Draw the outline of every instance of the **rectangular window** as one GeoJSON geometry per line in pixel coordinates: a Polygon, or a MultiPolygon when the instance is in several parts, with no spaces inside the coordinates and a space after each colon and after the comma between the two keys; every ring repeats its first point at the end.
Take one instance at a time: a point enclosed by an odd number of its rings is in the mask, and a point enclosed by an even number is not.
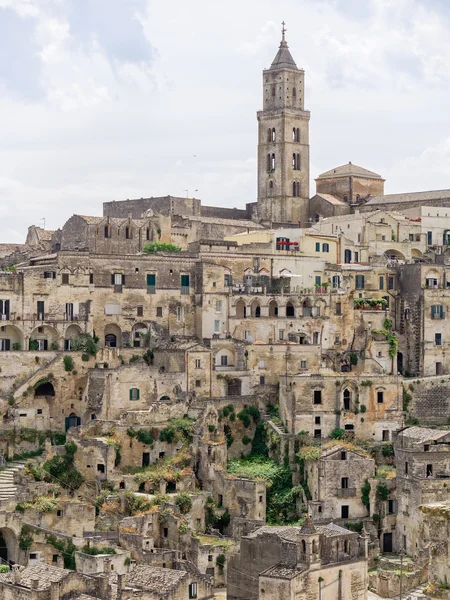
{"type": "Polygon", "coordinates": [[[126,227],[125,230],[125,237],[126,239],[130,239],[132,238],[131,231],[129,227],[126,227]]]}
{"type": "Polygon", "coordinates": [[[180,281],[181,287],[181,293],[184,294],[189,294],[190,292],[190,276],[185,274],[186,275],[181,275],[180,281]]]}
{"type": "Polygon", "coordinates": [[[9,351],[10,349],[11,344],[10,339],[6,339],[0,339],[0,351],[9,351]]]}
{"type": "Polygon", "coordinates": [[[315,244],[315,248],[316,252],[320,252],[320,242],[316,242],[315,244]]]}
{"type": "Polygon", "coordinates": [[[395,287],[395,278],[393,276],[389,276],[388,279],[388,288],[389,290],[393,290],[395,287]]]}
{"type": "Polygon", "coordinates": [[[332,278],[332,287],[335,289],[340,288],[340,276],[338,275],[334,275],[332,278]]]}
{"type": "Polygon", "coordinates": [[[359,262],[359,254],[360,253],[356,252],[354,254],[354,262],[357,263],[359,262]]]}
{"type": "Polygon", "coordinates": [[[314,390],[314,403],[315,405],[319,405],[322,404],[322,391],[320,390],[314,390]]]}
{"type": "Polygon", "coordinates": [[[63,273],[62,276],[62,284],[64,285],[68,285],[69,283],[69,274],[67,273],[63,273]]]}
{"type": "Polygon", "coordinates": [[[137,388],[131,388],[129,392],[129,399],[132,400],[139,400],[140,398],[140,390],[137,388]]]}
{"type": "Polygon", "coordinates": [[[179,322],[183,322],[184,320],[184,314],[183,307],[180,305],[178,305],[177,308],[177,321],[179,322]]]}
{"type": "Polygon", "coordinates": [[[10,300],[0,300],[0,319],[3,320],[8,320],[10,316],[10,300]]]}
{"type": "Polygon", "coordinates": [[[221,312],[222,308],[222,302],[221,300],[217,300],[215,304],[215,311],[217,312],[221,312]]]}
{"type": "Polygon", "coordinates": [[[265,369],[265,360],[260,360],[259,364],[259,368],[261,369],[265,369]]]}
{"type": "Polygon", "coordinates": [[[56,272],[44,272],[43,277],[46,279],[55,279],[56,277],[56,272]]]}
{"type": "Polygon", "coordinates": [[[384,402],[384,392],[382,391],[378,391],[377,394],[377,403],[380,404],[384,402]]]}
{"type": "Polygon", "coordinates": [[[364,275],[356,275],[355,280],[355,288],[358,289],[364,289],[365,285],[365,279],[364,275]]]}
{"type": "Polygon", "coordinates": [[[284,340],[284,331],[285,330],[281,329],[279,331],[279,340],[284,340]]]}
{"type": "Polygon", "coordinates": [[[44,301],[37,301],[37,319],[40,320],[44,320],[45,314],[45,305],[44,301]]]}
{"type": "Polygon", "coordinates": [[[341,506],[341,518],[344,519],[348,519],[349,517],[349,507],[348,505],[345,505],[341,506]]]}
{"type": "Polygon", "coordinates": [[[197,597],[198,590],[197,589],[197,583],[191,583],[189,586],[189,599],[196,599],[197,597]]]}
{"type": "Polygon", "coordinates": [[[112,276],[112,284],[115,285],[123,285],[124,283],[124,275],[121,273],[113,273],[112,276]]]}
{"type": "Polygon", "coordinates": [[[321,418],[320,416],[316,416],[315,419],[315,425],[320,425],[321,423],[321,418]]]}
{"type": "Polygon", "coordinates": [[[343,461],[347,460],[347,452],[345,451],[341,451],[340,456],[340,460],[344,460],[343,461]]]}
{"type": "Polygon", "coordinates": [[[156,316],[158,317],[162,317],[163,315],[163,308],[161,307],[157,307],[156,310],[156,316]]]}
{"type": "Polygon", "coordinates": [[[214,320],[214,333],[220,333],[221,329],[221,321],[219,320],[214,320]]]}
{"type": "Polygon", "coordinates": [[[227,273],[225,273],[224,276],[224,287],[229,287],[232,285],[232,281],[231,274],[227,273]]]}
{"type": "Polygon", "coordinates": [[[349,487],[349,481],[348,477],[342,477],[341,480],[341,489],[348,489],[349,487]]]}
{"type": "Polygon", "coordinates": [[[388,514],[394,514],[396,513],[395,500],[391,499],[389,499],[388,502],[388,514]]]}
{"type": "Polygon", "coordinates": [[[335,307],[336,309],[336,313],[335,311],[336,316],[341,316],[342,314],[342,306],[341,302],[337,302],[335,307]]]}
{"type": "Polygon", "coordinates": [[[327,252],[328,254],[329,250],[329,245],[328,243],[324,243],[322,246],[322,250],[323,252],[327,252]]]}
{"type": "Polygon", "coordinates": [[[315,278],[315,285],[317,286],[321,286],[321,277],[320,275],[316,275],[315,278]]]}
{"type": "Polygon", "coordinates": [[[431,464],[427,464],[426,467],[426,477],[432,477],[433,473],[433,465],[431,464]]]}
{"type": "Polygon", "coordinates": [[[65,308],[65,319],[68,321],[73,321],[74,319],[74,307],[73,303],[66,303],[65,308]]]}
{"type": "Polygon", "coordinates": [[[414,234],[409,234],[409,241],[414,241],[414,234]]]}
{"type": "Polygon", "coordinates": [[[443,319],[444,317],[444,306],[442,305],[432,305],[431,308],[431,318],[434,319],[443,319]]]}
{"type": "Polygon", "coordinates": [[[146,279],[147,289],[147,293],[153,294],[156,293],[156,274],[147,274],[146,279]]]}
{"type": "Polygon", "coordinates": [[[321,434],[321,429],[315,429],[314,432],[314,438],[319,439],[322,437],[321,434]]]}
{"type": "Polygon", "coordinates": [[[195,386],[197,387],[201,387],[201,380],[196,380],[195,382],[195,386]]]}
{"type": "Polygon", "coordinates": [[[435,333],[435,345],[437,346],[441,346],[442,344],[442,334],[440,333],[435,333]]]}
{"type": "Polygon", "coordinates": [[[105,226],[104,229],[104,238],[107,239],[110,237],[109,227],[107,226],[105,226]]]}
{"type": "Polygon", "coordinates": [[[222,355],[221,358],[221,366],[228,366],[228,356],[226,355],[222,355]]]}
{"type": "Polygon", "coordinates": [[[265,385],[265,377],[264,375],[260,375],[259,379],[260,381],[259,380],[260,385],[265,385]]]}
{"type": "Polygon", "coordinates": [[[436,371],[436,375],[441,375],[442,373],[442,362],[437,362],[435,363],[436,371]]]}
{"type": "Polygon", "coordinates": [[[92,284],[94,283],[94,275],[95,274],[91,273],[89,275],[89,283],[92,284]]]}
{"type": "Polygon", "coordinates": [[[427,241],[428,245],[432,245],[432,233],[433,232],[429,231],[427,233],[427,241]]]}
{"type": "Polygon", "coordinates": [[[137,306],[137,316],[138,316],[142,317],[143,315],[143,306],[137,306]]]}
{"type": "Polygon", "coordinates": [[[409,467],[409,466],[408,462],[405,462],[405,475],[408,475],[409,467]]]}
{"type": "Polygon", "coordinates": [[[300,368],[303,369],[307,369],[307,361],[305,360],[301,360],[300,363],[300,368]]]}
{"type": "Polygon", "coordinates": [[[200,359],[196,359],[195,362],[195,367],[196,369],[200,369],[201,367],[201,361],[200,359]]]}
{"type": "Polygon", "coordinates": [[[250,330],[245,330],[244,334],[245,338],[245,340],[247,340],[251,337],[250,332],[250,330]]]}
{"type": "Polygon", "coordinates": [[[381,276],[379,278],[379,288],[380,290],[384,290],[384,278],[385,277],[381,276]]]}

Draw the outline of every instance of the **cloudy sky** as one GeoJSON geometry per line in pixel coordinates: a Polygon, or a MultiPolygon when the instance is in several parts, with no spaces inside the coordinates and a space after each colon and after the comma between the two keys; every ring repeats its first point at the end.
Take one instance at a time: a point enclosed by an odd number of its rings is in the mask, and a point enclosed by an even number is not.
{"type": "Polygon", "coordinates": [[[29,224],[41,224],[43,216],[49,229],[58,228],[72,213],[101,214],[103,201],[157,195],[195,195],[208,204],[242,207],[256,198],[256,110],[262,106],[261,69],[269,66],[278,48],[281,20],[287,21],[287,39],[298,66],[306,69],[306,107],[311,110],[311,195],[314,190],[313,178],[321,172],[350,161],[380,173],[387,179],[386,192],[450,188],[450,3],[446,0],[228,0],[220,3],[203,0],[0,0],[0,242],[22,242],[29,224]]]}

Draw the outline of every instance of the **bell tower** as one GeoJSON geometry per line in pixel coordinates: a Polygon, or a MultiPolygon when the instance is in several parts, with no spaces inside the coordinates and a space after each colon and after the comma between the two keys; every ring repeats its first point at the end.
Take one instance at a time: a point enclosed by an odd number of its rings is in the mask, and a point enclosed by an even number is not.
{"type": "Polygon", "coordinates": [[[309,128],[310,112],[304,110],[304,70],[298,68],[290,52],[285,38],[286,30],[283,22],[282,39],[277,53],[270,68],[263,71],[263,110],[257,113],[258,127],[258,215],[263,223],[274,224],[305,224],[308,218],[309,186],[309,128]]]}

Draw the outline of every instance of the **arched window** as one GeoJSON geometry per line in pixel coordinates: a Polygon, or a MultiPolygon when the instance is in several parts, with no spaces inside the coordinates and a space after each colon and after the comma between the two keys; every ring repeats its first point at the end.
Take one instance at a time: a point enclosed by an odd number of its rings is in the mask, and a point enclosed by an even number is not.
{"type": "Polygon", "coordinates": [[[292,96],[295,97],[296,97],[296,89],[294,86],[292,89],[292,96]]]}
{"type": "Polygon", "coordinates": [[[312,309],[311,302],[308,298],[303,302],[302,307],[302,316],[305,317],[311,317],[312,315],[312,309]]]}
{"type": "Polygon", "coordinates": [[[347,389],[345,389],[343,393],[343,396],[344,410],[350,410],[351,396],[351,392],[347,389]]]}
{"type": "Polygon", "coordinates": [[[297,154],[293,153],[292,158],[292,164],[293,170],[296,170],[296,155],[297,154]]]}
{"type": "Polygon", "coordinates": [[[274,170],[275,168],[275,153],[272,153],[271,158],[271,169],[274,170]]]}
{"type": "Polygon", "coordinates": [[[269,154],[271,153],[267,154],[267,170],[270,171],[271,167],[271,154],[269,154]]]}
{"type": "Polygon", "coordinates": [[[296,128],[296,141],[299,142],[300,142],[300,129],[298,128],[296,128]]]}
{"type": "Polygon", "coordinates": [[[244,302],[241,298],[236,304],[236,317],[241,319],[246,317],[246,307],[244,302]]]}
{"type": "Polygon", "coordinates": [[[272,130],[269,126],[268,131],[267,141],[270,142],[272,141],[272,130]]]}
{"type": "Polygon", "coordinates": [[[306,555],[306,543],[304,539],[301,542],[302,550],[302,554],[305,555],[306,555]]]}
{"type": "Polygon", "coordinates": [[[114,334],[109,334],[105,335],[105,346],[108,347],[114,348],[117,347],[117,336],[114,334]]]}
{"type": "Polygon", "coordinates": [[[314,332],[313,335],[313,344],[315,345],[319,344],[319,332],[314,332]]]}
{"type": "Polygon", "coordinates": [[[349,554],[349,540],[344,540],[344,552],[345,554],[349,554]]]}
{"type": "Polygon", "coordinates": [[[272,128],[271,133],[271,141],[274,142],[276,141],[276,133],[275,128],[272,128]]]}
{"type": "Polygon", "coordinates": [[[297,170],[301,170],[300,154],[297,154],[297,159],[296,164],[297,164],[296,168],[297,170]]]}
{"type": "Polygon", "coordinates": [[[129,227],[127,226],[125,229],[125,238],[127,239],[131,239],[131,231],[129,227]]]}
{"type": "Polygon", "coordinates": [[[274,300],[272,300],[269,304],[269,316],[272,317],[278,317],[278,305],[276,301],[274,300]]]}
{"type": "Polygon", "coordinates": [[[286,305],[286,317],[295,317],[295,310],[293,304],[289,301],[286,305]]]}
{"type": "Polygon", "coordinates": [[[298,182],[293,182],[293,196],[296,197],[300,197],[301,195],[301,190],[300,183],[298,182]]]}
{"type": "Polygon", "coordinates": [[[313,540],[312,545],[312,550],[313,554],[317,554],[318,550],[318,545],[317,540],[313,540]]]}
{"type": "Polygon", "coordinates": [[[351,263],[351,250],[347,249],[346,249],[344,253],[344,263],[349,264],[351,263]]]}

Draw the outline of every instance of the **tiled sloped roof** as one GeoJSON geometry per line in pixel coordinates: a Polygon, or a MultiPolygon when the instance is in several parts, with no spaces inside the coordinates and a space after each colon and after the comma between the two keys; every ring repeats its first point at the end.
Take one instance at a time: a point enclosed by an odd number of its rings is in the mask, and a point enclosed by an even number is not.
{"type": "Polygon", "coordinates": [[[373,196],[366,204],[368,205],[389,204],[415,202],[420,202],[426,205],[426,201],[432,201],[444,199],[449,201],[450,197],[450,189],[446,189],[444,190],[436,190],[417,192],[394,194],[373,196]]]}
{"type": "Polygon", "coordinates": [[[349,163],[335,168],[325,172],[319,175],[317,179],[322,179],[338,177],[352,176],[369,178],[374,179],[382,179],[381,175],[366,169],[353,164],[354,163],[349,162],[349,163]]]}
{"type": "MultiPolygon", "coordinates": [[[[39,580],[38,590],[44,590],[50,588],[52,582],[59,582],[66,578],[72,571],[49,565],[42,563],[28,566],[20,571],[20,585],[27,588],[31,588],[32,580],[39,580]]],[[[10,584],[14,584],[14,578],[12,572],[8,573],[0,573],[0,580],[10,584]]]]}
{"type": "Polygon", "coordinates": [[[160,593],[165,593],[170,592],[184,579],[188,577],[186,571],[179,571],[171,569],[155,567],[144,565],[137,565],[125,578],[126,586],[142,588],[160,593]]]}

